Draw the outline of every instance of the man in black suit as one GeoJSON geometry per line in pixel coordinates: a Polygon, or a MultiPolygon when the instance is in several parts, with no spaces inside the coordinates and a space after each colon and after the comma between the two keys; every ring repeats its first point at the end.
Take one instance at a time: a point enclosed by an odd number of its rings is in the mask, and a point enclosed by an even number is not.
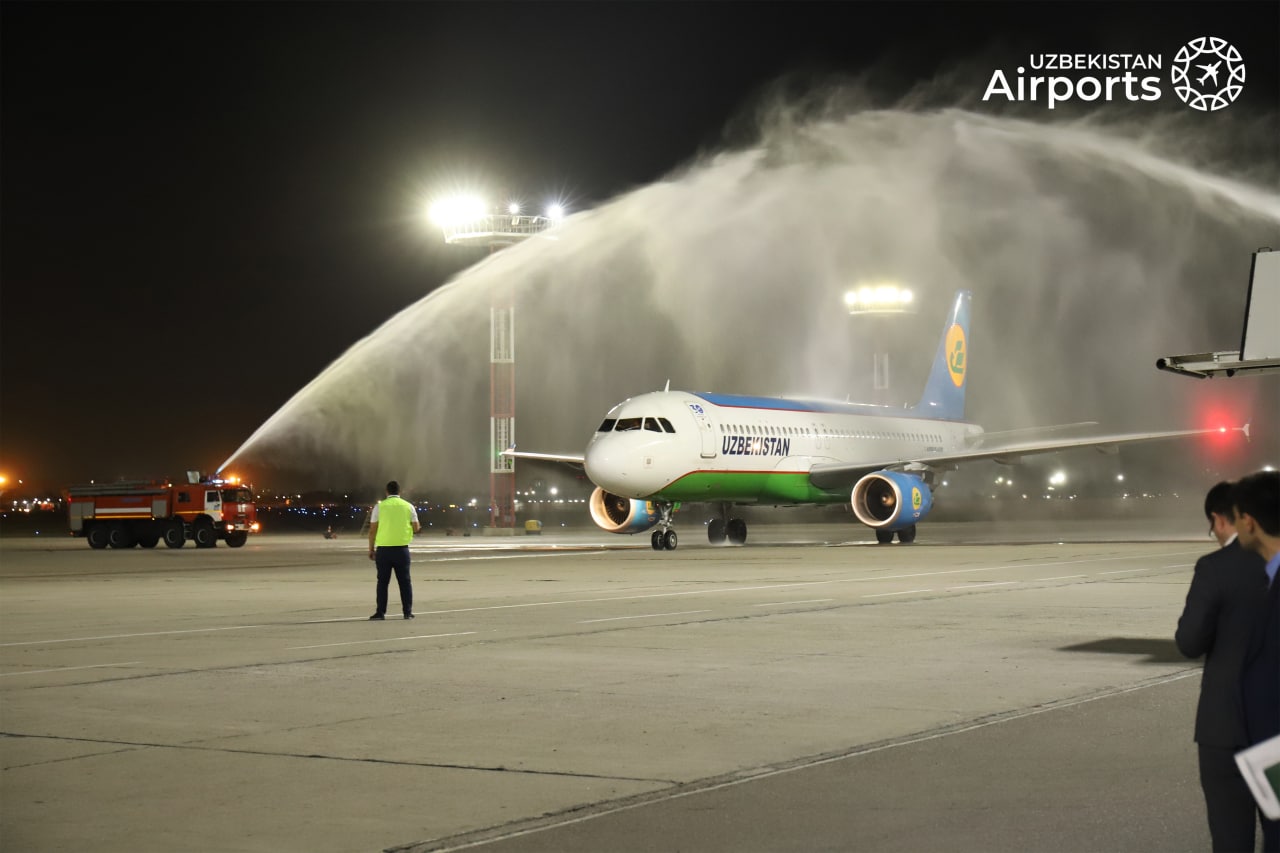
{"type": "MultiPolygon", "coordinates": [[[[1233,490],[1234,518],[1241,546],[1264,559],[1269,585],[1263,612],[1256,623],[1252,641],[1243,665],[1241,685],[1247,736],[1251,745],[1280,735],[1280,582],[1275,581],[1280,565],[1280,472],[1268,471],[1241,478],[1233,490]]],[[[1280,822],[1263,817],[1263,850],[1267,853],[1280,853],[1280,822]]]]}
{"type": "Polygon", "coordinates": [[[1209,490],[1203,507],[1212,533],[1222,547],[1198,560],[1174,640],[1182,654],[1190,658],[1206,655],[1195,725],[1195,739],[1198,745],[1200,781],[1205,798],[1213,851],[1217,853],[1253,853],[1258,808],[1234,760],[1235,753],[1249,745],[1240,687],[1243,662],[1250,647],[1254,625],[1265,598],[1267,580],[1263,558],[1242,548],[1236,537],[1232,484],[1222,481],[1209,490]]]}

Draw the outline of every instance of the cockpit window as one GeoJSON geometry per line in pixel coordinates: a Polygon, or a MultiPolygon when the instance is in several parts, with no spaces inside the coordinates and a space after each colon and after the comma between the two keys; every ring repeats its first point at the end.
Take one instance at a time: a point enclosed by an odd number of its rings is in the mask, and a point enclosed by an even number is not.
{"type": "Polygon", "coordinates": [[[663,430],[667,433],[675,433],[675,429],[669,420],[665,418],[658,418],[657,420],[661,423],[663,430]]]}
{"type": "Polygon", "coordinates": [[[616,419],[606,418],[602,423],[596,432],[608,432],[613,430],[616,423],[616,419]]]}
{"type": "Polygon", "coordinates": [[[642,418],[626,418],[618,419],[615,429],[615,431],[631,431],[640,430],[642,426],[642,418]]]}
{"type": "Polygon", "coordinates": [[[648,431],[662,432],[662,428],[657,419],[651,417],[649,418],[645,418],[644,423],[644,429],[648,431]]]}

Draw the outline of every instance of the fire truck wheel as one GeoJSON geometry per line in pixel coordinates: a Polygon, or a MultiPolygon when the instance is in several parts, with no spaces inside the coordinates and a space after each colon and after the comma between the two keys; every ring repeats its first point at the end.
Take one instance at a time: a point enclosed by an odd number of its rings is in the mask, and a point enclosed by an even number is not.
{"type": "Polygon", "coordinates": [[[216,547],[217,537],[216,533],[211,522],[207,520],[203,520],[195,522],[194,533],[194,537],[197,547],[202,548],[209,548],[216,547]]]}
{"type": "Polygon", "coordinates": [[[227,534],[225,538],[226,543],[229,547],[236,548],[243,546],[246,542],[248,537],[248,533],[244,531],[235,531],[227,534]]]}
{"type": "Polygon", "coordinates": [[[105,526],[99,525],[94,525],[86,532],[86,538],[90,547],[94,549],[102,549],[107,547],[108,543],[108,532],[105,526]]]}
{"type": "Polygon", "coordinates": [[[160,538],[158,534],[150,533],[139,538],[138,543],[142,548],[146,548],[148,549],[156,547],[160,538]]]}
{"type": "Polygon", "coordinates": [[[137,543],[128,527],[121,523],[115,523],[108,529],[108,540],[111,547],[117,549],[133,548],[137,543]]]}
{"type": "Polygon", "coordinates": [[[185,543],[185,534],[184,525],[181,520],[172,520],[165,528],[163,534],[163,538],[167,547],[172,548],[182,548],[185,543]]]}

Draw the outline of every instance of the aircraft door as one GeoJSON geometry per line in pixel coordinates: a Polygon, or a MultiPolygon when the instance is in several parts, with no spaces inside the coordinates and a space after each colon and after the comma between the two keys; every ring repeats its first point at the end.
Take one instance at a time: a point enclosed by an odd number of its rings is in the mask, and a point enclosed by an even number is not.
{"type": "Polygon", "coordinates": [[[701,445],[701,457],[709,459],[717,456],[715,428],[704,407],[697,403],[688,403],[689,407],[696,419],[700,435],[701,445]]]}

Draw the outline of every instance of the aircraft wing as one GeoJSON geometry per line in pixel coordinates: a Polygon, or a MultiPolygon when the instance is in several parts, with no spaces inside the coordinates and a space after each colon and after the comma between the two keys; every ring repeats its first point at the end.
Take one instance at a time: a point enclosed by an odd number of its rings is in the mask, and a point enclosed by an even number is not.
{"type": "Polygon", "coordinates": [[[585,455],[581,453],[577,454],[557,454],[516,451],[513,447],[502,451],[499,455],[515,458],[561,463],[582,466],[585,460],[585,455]]]}
{"type": "Polygon", "coordinates": [[[852,486],[860,477],[879,470],[922,466],[928,468],[951,469],[962,463],[985,460],[1011,464],[1024,456],[1091,447],[1103,452],[1115,452],[1119,445],[1229,432],[1243,432],[1247,439],[1249,432],[1249,424],[1242,427],[1201,429],[1108,435],[1043,441],[1029,441],[979,447],[950,453],[931,454],[918,457],[862,463],[827,463],[814,465],[810,472],[810,482],[818,488],[830,490],[852,486]]]}

